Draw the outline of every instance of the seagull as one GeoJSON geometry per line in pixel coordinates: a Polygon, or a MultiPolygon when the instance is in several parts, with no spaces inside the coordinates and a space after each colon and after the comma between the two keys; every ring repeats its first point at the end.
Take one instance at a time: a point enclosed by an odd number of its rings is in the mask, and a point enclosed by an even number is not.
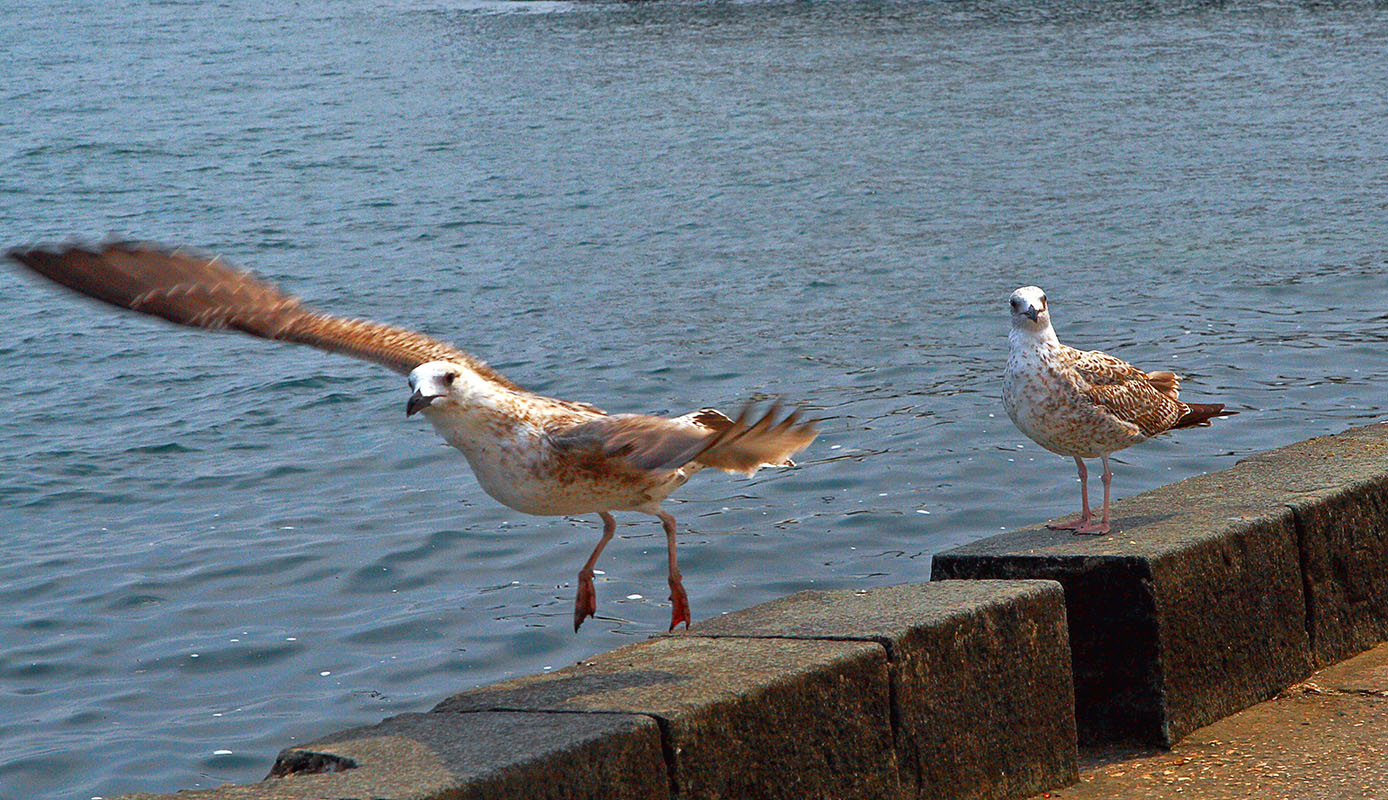
{"type": "Polygon", "coordinates": [[[7,254],[13,260],[44,277],[97,300],[187,326],[216,330],[235,330],[266,339],[295,342],[381,364],[409,378],[406,417],[421,413],[450,445],[462,451],[484,492],[506,506],[531,515],[599,515],[604,533],[578,575],[573,621],[575,631],[597,611],[593,567],[617,529],[612,511],[634,511],[659,517],[666,535],[673,630],[680,622],[690,626],[690,608],[676,559],[676,521],[660,503],[704,467],[750,475],[764,466],[791,466],[790,456],[808,446],[817,434],[816,421],[805,421],[799,408],[786,414],[778,402],[759,415],[750,402],[735,419],[708,407],[676,418],[634,414],[610,414],[590,404],[556,399],[526,391],[472,355],[421,333],[368,320],[349,319],[316,312],[253,274],[192,250],[114,241],[91,248],[78,245],[10,249],[7,254]]]}
{"type": "Polygon", "coordinates": [[[1222,404],[1185,403],[1178,399],[1179,377],[1167,371],[1147,373],[1119,359],[1098,351],[1082,351],[1060,344],[1052,327],[1044,291],[1031,285],[1012,292],[1009,356],[1003,384],[1003,403],[1010,418],[1023,433],[1049,451],[1075,458],[1081,485],[1082,511],[1076,523],[1047,525],[1054,530],[1071,530],[1078,534],[1107,534],[1110,529],[1110,482],[1109,454],[1173,429],[1210,425],[1210,419],[1235,414],[1222,404]],[[1101,521],[1093,522],[1087,491],[1088,472],[1083,458],[1102,458],[1104,499],[1101,521]]]}

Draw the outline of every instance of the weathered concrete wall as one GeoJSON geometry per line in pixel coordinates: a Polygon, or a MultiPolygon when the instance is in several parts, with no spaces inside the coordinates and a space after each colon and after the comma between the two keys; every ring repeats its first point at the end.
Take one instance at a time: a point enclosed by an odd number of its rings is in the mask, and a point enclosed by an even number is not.
{"type": "Polygon", "coordinates": [[[633,644],[557,672],[483,687],[448,698],[428,714],[406,714],[286,750],[264,783],[178,794],[182,800],[244,798],[689,798],[1005,798],[1037,793],[1075,780],[1075,740],[1172,743],[1187,732],[1275,694],[1319,666],[1337,661],[1388,637],[1388,424],[1315,439],[1245,460],[1229,471],[1201,476],[1116,503],[1115,533],[1089,538],[1032,527],[936,555],[934,583],[857,591],[805,592],[698,624],[690,632],[633,644]]]}
{"type": "Polygon", "coordinates": [[[1074,782],[1076,749],[1073,695],[1062,593],[1054,582],[957,582],[910,584],[867,591],[803,592],[701,623],[690,634],[713,637],[777,637],[877,642],[886,649],[890,670],[891,715],[896,733],[896,752],[906,796],[926,798],[1013,797],[1074,782]]]}
{"type": "Polygon", "coordinates": [[[769,639],[721,640],[682,636],[659,638],[613,651],[563,670],[488,686],[448,698],[435,711],[521,710],[555,712],[637,713],[655,718],[664,734],[671,794],[680,797],[898,797],[899,793],[889,711],[888,661],[882,647],[867,643],[769,639]]]}
{"type": "Polygon", "coordinates": [[[406,714],[284,751],[265,783],[179,794],[180,798],[483,798],[713,798],[973,799],[1021,797],[1076,780],[1075,730],[1063,594],[1055,582],[979,581],[838,592],[806,592],[703,623],[689,632],[630,645],[559,671],[482,687],[448,698],[428,714],[406,714]]]}
{"type": "Polygon", "coordinates": [[[1115,504],[1114,534],[1086,538],[1038,527],[1015,531],[936,555],[933,578],[1045,578],[1065,586],[1081,742],[1135,741],[1169,745],[1190,731],[1267,698],[1321,666],[1338,661],[1388,636],[1388,425],[1375,425],[1310,440],[1243,460],[1232,469],[1183,481],[1115,504]]]}
{"type": "Polygon", "coordinates": [[[282,751],[267,781],[166,795],[127,795],[122,800],[312,800],[384,798],[395,800],[493,800],[497,798],[669,798],[660,735],[654,720],[640,715],[574,715],[506,712],[473,714],[403,714],[373,726],[350,729],[321,739],[310,746],[282,751]]]}
{"type": "Polygon", "coordinates": [[[1307,630],[1316,668],[1343,660],[1388,638],[1388,423],[1352,429],[1334,436],[1316,438],[1243,460],[1240,466],[1260,474],[1274,491],[1282,492],[1294,516],[1306,604],[1307,630]]]}

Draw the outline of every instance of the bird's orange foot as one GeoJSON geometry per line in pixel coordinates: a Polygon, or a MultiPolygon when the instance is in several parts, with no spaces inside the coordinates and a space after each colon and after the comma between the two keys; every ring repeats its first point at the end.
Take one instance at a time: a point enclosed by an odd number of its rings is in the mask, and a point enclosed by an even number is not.
{"type": "Polygon", "coordinates": [[[591,576],[580,575],[575,601],[573,619],[574,631],[577,632],[586,618],[594,616],[596,612],[596,595],[591,576]]]}
{"type": "Polygon", "coordinates": [[[673,582],[670,584],[671,592],[670,599],[672,603],[672,621],[670,627],[671,632],[683,621],[687,629],[691,622],[691,614],[687,595],[681,583],[673,582]]]}

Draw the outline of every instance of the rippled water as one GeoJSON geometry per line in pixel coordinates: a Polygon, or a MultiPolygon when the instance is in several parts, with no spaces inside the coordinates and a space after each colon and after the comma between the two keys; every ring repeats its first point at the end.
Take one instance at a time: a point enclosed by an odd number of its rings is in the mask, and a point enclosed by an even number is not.
{"type": "MultiPolygon", "coordinates": [[[[704,473],[677,495],[683,566],[696,620],[797,590],[926,580],[932,552],[1076,508],[1073,465],[1030,445],[1009,424],[998,402],[1010,289],[1031,282],[1047,288],[1061,340],[1186,374],[1186,397],[1231,402],[1239,417],[1126,450],[1116,464],[1119,497],[1234,462],[1238,456],[1382,416],[1388,251],[1388,16],[1371,5],[1322,3],[1030,2],[603,4],[340,0],[317,4],[160,2],[50,4],[21,0],[0,6],[0,230],[9,244],[110,232],[200,246],[257,269],[327,309],[414,325],[480,354],[526,387],[623,411],[676,412],[778,393],[829,418],[800,467],[747,479],[704,473]]],[[[404,410],[404,381],[371,365],[253,339],[180,330],[109,312],[7,271],[0,273],[0,608],[0,797],[59,799],[260,779],[279,747],[431,704],[462,687],[561,666],[665,628],[663,538],[654,519],[628,514],[600,565],[599,618],[571,633],[572,578],[599,534],[597,520],[524,517],[482,496],[462,459],[404,410]]]]}

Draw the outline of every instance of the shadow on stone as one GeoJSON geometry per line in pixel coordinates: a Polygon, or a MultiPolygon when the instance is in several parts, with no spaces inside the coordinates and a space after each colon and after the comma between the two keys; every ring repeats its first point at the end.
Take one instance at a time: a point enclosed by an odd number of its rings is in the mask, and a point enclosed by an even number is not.
{"type": "Polygon", "coordinates": [[[434,707],[433,712],[504,711],[525,711],[540,708],[561,711],[573,701],[592,695],[643,687],[655,687],[680,683],[685,677],[672,672],[656,670],[633,670],[629,672],[570,674],[553,673],[553,679],[519,686],[501,684],[459,694],[446,699],[434,707]]]}

